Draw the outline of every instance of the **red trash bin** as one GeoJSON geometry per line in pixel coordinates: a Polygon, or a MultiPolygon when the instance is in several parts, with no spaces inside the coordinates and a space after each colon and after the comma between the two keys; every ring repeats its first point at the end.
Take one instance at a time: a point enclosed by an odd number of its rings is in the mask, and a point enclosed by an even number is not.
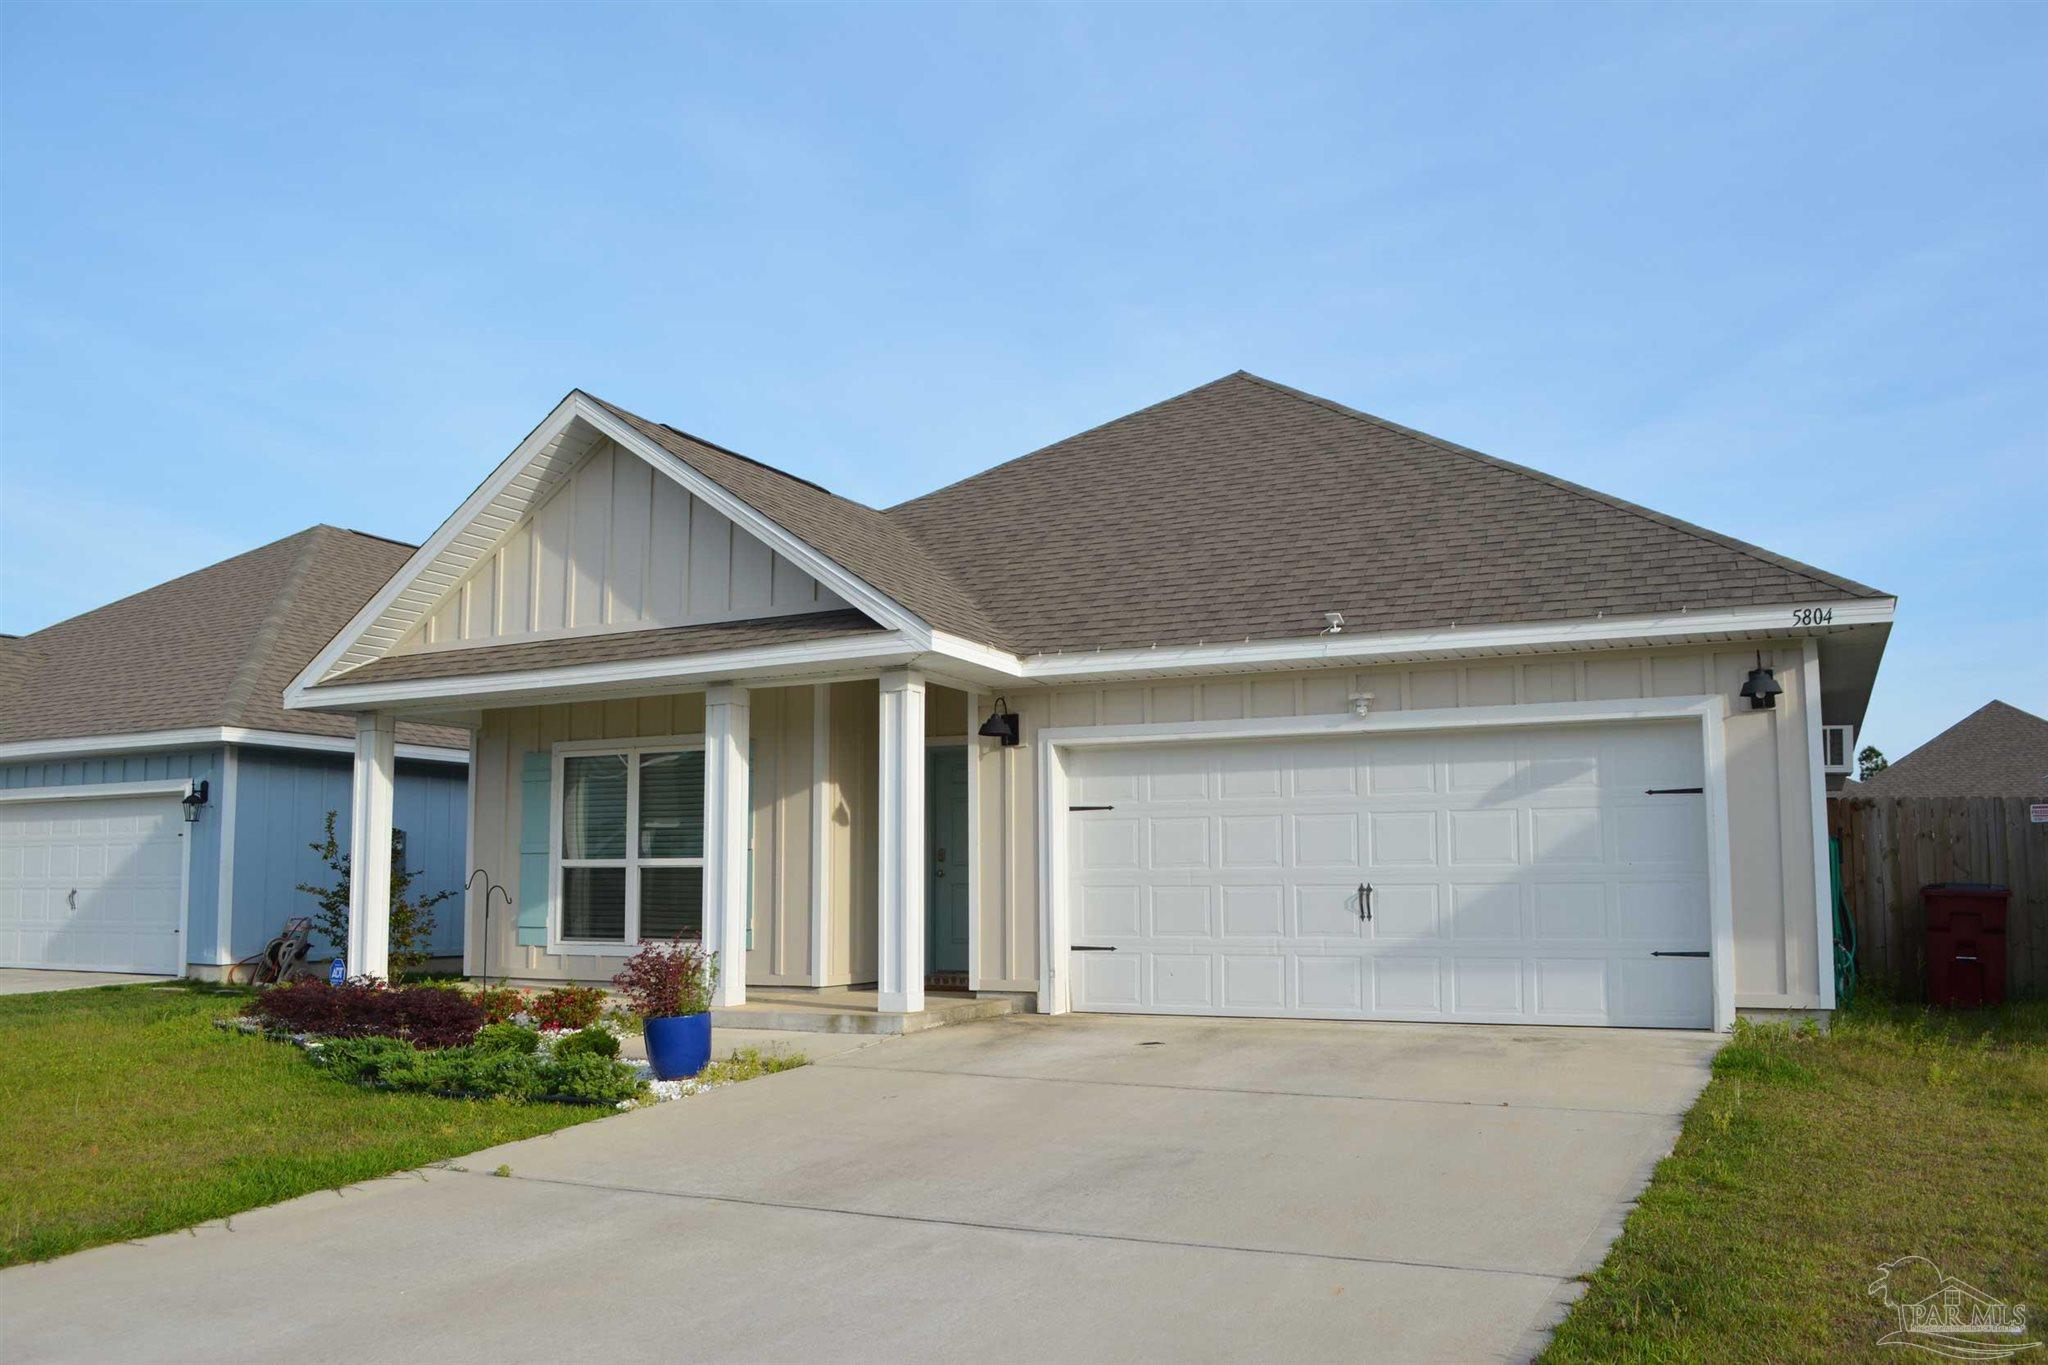
{"type": "Polygon", "coordinates": [[[1926,919],[1927,992],[1930,1004],[1951,1008],[1972,1008],[2001,1004],[2005,1000],[2007,907],[2010,891],[2004,886],[1967,883],[1942,883],[1923,886],[1922,898],[1926,919]]]}

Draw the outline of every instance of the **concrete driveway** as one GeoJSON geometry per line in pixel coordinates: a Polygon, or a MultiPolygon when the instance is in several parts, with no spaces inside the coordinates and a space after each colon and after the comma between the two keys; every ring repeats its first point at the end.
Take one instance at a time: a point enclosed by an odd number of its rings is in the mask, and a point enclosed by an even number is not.
{"type": "Polygon", "coordinates": [[[155,981],[174,981],[176,977],[98,972],[19,968],[0,968],[0,995],[40,993],[81,989],[110,985],[137,984],[155,981]]]}
{"type": "Polygon", "coordinates": [[[9,1359],[690,1360],[1476,1360],[1525,1358],[1603,1252],[1707,1077],[1711,1035],[1632,1031],[1021,1016],[879,1042],[805,1069],[465,1158],[459,1166],[302,1199],[183,1233],[0,1274],[0,1346],[9,1359]]]}

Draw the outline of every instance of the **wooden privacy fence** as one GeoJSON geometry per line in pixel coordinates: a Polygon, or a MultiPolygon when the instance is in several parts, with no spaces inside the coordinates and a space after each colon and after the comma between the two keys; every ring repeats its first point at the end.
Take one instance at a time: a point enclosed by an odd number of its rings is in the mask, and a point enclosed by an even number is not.
{"type": "Polygon", "coordinates": [[[1925,917],[1920,894],[1923,885],[1940,882],[1990,883],[2008,887],[2007,996],[2048,995],[2048,824],[2031,824],[2028,800],[2021,798],[1882,798],[1835,796],[1828,799],[1828,830],[1839,842],[1844,893],[1858,936],[1858,968],[1865,981],[1892,980],[1906,998],[1922,998],[1925,988],[1925,917]]]}

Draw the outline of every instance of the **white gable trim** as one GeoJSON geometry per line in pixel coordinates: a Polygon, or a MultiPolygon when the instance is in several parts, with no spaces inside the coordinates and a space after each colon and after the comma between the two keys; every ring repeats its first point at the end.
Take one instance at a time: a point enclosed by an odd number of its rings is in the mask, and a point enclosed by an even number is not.
{"type": "MultiPolygon", "coordinates": [[[[0,743],[0,762],[82,758],[224,744],[352,755],[355,745],[353,739],[236,727],[207,726],[131,733],[120,735],[88,736],[0,743]]],[[[467,749],[403,743],[396,745],[397,757],[447,763],[468,763],[467,749]]]]}
{"type": "Polygon", "coordinates": [[[856,608],[888,627],[927,642],[931,628],[908,610],[786,530],[719,485],[652,443],[575,390],[548,415],[405,563],[293,681],[285,693],[287,706],[301,705],[307,688],[332,675],[406,592],[414,587],[468,535],[473,544],[464,551],[467,560],[443,569],[436,594],[404,620],[385,627],[387,649],[437,608],[482,558],[516,528],[522,516],[556,485],[550,480],[519,491],[514,483],[579,422],[630,452],[798,566],[856,608]],[[481,524],[484,536],[472,533],[481,524]]]}

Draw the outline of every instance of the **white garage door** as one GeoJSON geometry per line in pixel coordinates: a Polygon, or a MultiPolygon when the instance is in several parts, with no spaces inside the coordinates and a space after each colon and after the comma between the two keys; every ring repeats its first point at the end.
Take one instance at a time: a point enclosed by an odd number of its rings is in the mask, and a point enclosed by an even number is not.
{"type": "Polygon", "coordinates": [[[185,828],[175,794],[0,803],[0,965],[163,974],[182,973],[184,957],[180,938],[185,828]]]}
{"type": "Polygon", "coordinates": [[[1069,843],[1073,1009],[1111,1012],[1710,1027],[1713,1017],[1702,761],[1697,726],[1644,724],[1075,748],[1069,762],[1069,843]]]}

